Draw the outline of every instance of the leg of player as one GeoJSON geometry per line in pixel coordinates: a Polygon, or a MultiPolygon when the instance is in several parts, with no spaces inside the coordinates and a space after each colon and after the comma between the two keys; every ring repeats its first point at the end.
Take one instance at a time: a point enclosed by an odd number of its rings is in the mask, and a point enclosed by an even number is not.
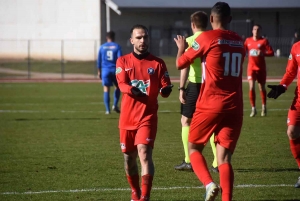
{"type": "Polygon", "coordinates": [[[112,110],[116,112],[116,113],[120,113],[120,111],[118,105],[119,100],[120,96],[120,90],[118,86],[116,79],[114,82],[115,87],[114,94],[114,103],[112,107],[112,110]]]}
{"type": "Polygon", "coordinates": [[[135,152],[124,153],[124,164],[127,180],[131,188],[131,201],[138,201],[140,198],[141,191],[140,189],[139,182],[139,178],[137,160],[136,161],[138,152],[137,151],[133,151],[135,152]]]}
{"type": "Polygon", "coordinates": [[[141,172],[142,178],[141,187],[142,189],[140,201],[147,201],[150,199],[150,195],[154,173],[154,164],[152,158],[152,150],[151,146],[143,144],[139,144],[137,145],[138,153],[138,157],[139,155],[141,165],[142,173],[141,172]]]}
{"type": "MultiPolygon", "coordinates": [[[[300,127],[292,125],[289,125],[287,130],[287,134],[289,139],[290,147],[292,153],[297,163],[299,171],[300,169],[300,127]]],[[[295,183],[295,188],[300,188],[300,177],[299,177],[296,184],[295,183]]]]}
{"type": "Polygon", "coordinates": [[[174,167],[176,171],[177,170],[192,170],[192,165],[191,167],[190,159],[188,151],[188,136],[190,127],[190,123],[191,119],[186,117],[183,114],[181,117],[182,133],[182,141],[184,150],[185,158],[182,163],[174,167]]]}
{"type": "Polygon", "coordinates": [[[231,201],[232,199],[233,191],[234,173],[231,164],[231,154],[230,150],[223,147],[219,144],[217,144],[217,155],[219,167],[220,181],[220,186],[222,190],[222,201],[231,201]]]}
{"type": "Polygon", "coordinates": [[[189,143],[189,150],[191,163],[193,167],[194,172],[200,181],[202,182],[206,189],[205,200],[206,201],[214,201],[217,196],[219,191],[219,187],[217,185],[213,180],[210,173],[209,172],[206,161],[202,153],[204,146],[204,144],[194,144],[190,142],[189,143]]]}
{"type": "Polygon", "coordinates": [[[211,171],[217,173],[219,172],[218,167],[216,152],[216,146],[215,139],[215,135],[213,134],[210,138],[210,143],[212,150],[214,158],[212,165],[211,171]]]}
{"type": "Polygon", "coordinates": [[[255,85],[255,80],[251,79],[248,80],[249,84],[249,96],[250,102],[252,109],[251,107],[251,112],[250,117],[254,117],[257,113],[255,103],[256,105],[255,100],[256,100],[255,85]]]}
{"type": "Polygon", "coordinates": [[[104,93],[103,100],[104,98],[104,103],[106,110],[105,114],[110,114],[110,87],[106,86],[103,86],[104,93]]]}
{"type": "Polygon", "coordinates": [[[262,101],[262,107],[261,116],[265,116],[267,115],[266,100],[266,93],[265,84],[263,83],[258,83],[259,91],[260,89],[260,94],[262,101]]]}

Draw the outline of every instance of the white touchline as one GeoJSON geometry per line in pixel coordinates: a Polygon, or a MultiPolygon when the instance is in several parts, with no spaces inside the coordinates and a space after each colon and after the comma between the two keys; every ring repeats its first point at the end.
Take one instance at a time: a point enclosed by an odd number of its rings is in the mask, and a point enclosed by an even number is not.
{"type": "MultiPolygon", "coordinates": [[[[92,189],[85,189],[65,190],[55,190],[41,191],[37,191],[17,192],[3,192],[0,194],[5,195],[17,195],[36,194],[57,193],[71,193],[86,192],[90,192],[97,191],[95,192],[102,191],[128,191],[131,189],[127,188],[97,188],[92,189]]],[[[233,188],[265,188],[284,187],[293,187],[293,185],[284,184],[264,185],[246,184],[242,184],[244,185],[237,185],[233,188]]],[[[166,190],[185,189],[192,189],[205,188],[202,186],[198,187],[155,187],[151,189],[156,190],[166,190]]]]}

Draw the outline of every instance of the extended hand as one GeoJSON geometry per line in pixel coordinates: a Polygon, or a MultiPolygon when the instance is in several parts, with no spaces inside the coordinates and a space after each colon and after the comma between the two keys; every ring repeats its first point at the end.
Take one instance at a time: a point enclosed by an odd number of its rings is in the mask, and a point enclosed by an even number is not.
{"type": "Polygon", "coordinates": [[[131,89],[131,93],[136,96],[139,97],[143,97],[147,95],[145,94],[139,90],[140,89],[136,87],[132,87],[131,89]]]}
{"type": "Polygon", "coordinates": [[[174,38],[174,40],[177,46],[179,51],[184,51],[185,49],[186,44],[185,37],[180,35],[177,35],[177,38],[174,38]]]}
{"type": "Polygon", "coordinates": [[[268,98],[272,98],[276,99],[283,93],[285,93],[286,89],[283,85],[269,85],[266,87],[271,88],[271,90],[267,95],[268,98]]]}

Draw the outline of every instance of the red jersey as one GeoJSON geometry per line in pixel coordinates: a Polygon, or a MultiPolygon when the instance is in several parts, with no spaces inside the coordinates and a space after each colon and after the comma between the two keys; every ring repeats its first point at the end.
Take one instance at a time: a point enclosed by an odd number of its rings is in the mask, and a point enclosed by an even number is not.
{"type": "Polygon", "coordinates": [[[252,69],[253,70],[266,70],[266,67],[265,56],[274,56],[274,52],[267,39],[263,38],[262,38],[255,40],[254,41],[253,37],[250,37],[246,39],[244,43],[244,47],[246,51],[248,54],[248,60],[249,58],[248,64],[248,68],[252,69]],[[261,51],[263,55],[259,56],[258,54],[258,50],[260,50],[261,51]]]}
{"type": "Polygon", "coordinates": [[[129,130],[133,130],[137,129],[142,126],[146,125],[150,125],[157,122],[157,118],[158,102],[157,98],[161,88],[171,84],[168,72],[165,64],[163,60],[150,54],[143,59],[139,59],[132,53],[119,57],[116,64],[116,75],[119,87],[122,93],[121,110],[119,124],[119,128],[129,130]],[[137,97],[131,93],[131,88],[134,86],[138,88],[143,92],[148,96],[142,97],[137,97]]]}
{"type": "Polygon", "coordinates": [[[295,99],[293,104],[296,106],[300,107],[300,71],[299,66],[300,68],[300,41],[299,41],[292,46],[288,61],[286,69],[286,73],[284,74],[283,78],[280,83],[280,84],[285,86],[288,87],[296,77],[297,75],[297,87],[295,93],[297,99],[295,99]]]}
{"type": "Polygon", "coordinates": [[[198,36],[192,45],[178,60],[178,67],[184,67],[190,65],[196,57],[200,57],[204,63],[202,66],[203,79],[203,83],[201,87],[201,91],[196,104],[196,111],[210,113],[236,113],[243,114],[242,72],[242,66],[245,54],[245,51],[243,47],[243,39],[234,32],[227,30],[222,30],[218,29],[204,32],[198,36]]]}

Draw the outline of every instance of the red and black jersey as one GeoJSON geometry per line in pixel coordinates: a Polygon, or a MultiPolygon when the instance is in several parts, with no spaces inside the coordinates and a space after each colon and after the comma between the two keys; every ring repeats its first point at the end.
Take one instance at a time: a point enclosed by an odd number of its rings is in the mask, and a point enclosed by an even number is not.
{"type": "Polygon", "coordinates": [[[267,39],[263,38],[262,38],[255,40],[254,41],[253,37],[250,37],[246,39],[244,43],[244,47],[246,51],[248,54],[248,60],[249,58],[248,65],[248,69],[257,70],[265,70],[266,68],[265,56],[274,56],[274,52],[267,39]],[[262,55],[258,55],[258,51],[259,49],[262,53],[262,55]]]}
{"type": "Polygon", "coordinates": [[[149,54],[144,58],[140,59],[135,56],[134,53],[132,53],[122,56],[117,60],[116,69],[116,75],[118,83],[120,89],[123,94],[121,104],[121,110],[119,124],[119,128],[130,130],[134,130],[144,125],[151,125],[151,122],[157,122],[157,117],[158,103],[157,98],[161,88],[171,84],[169,75],[165,64],[163,60],[150,54],[149,54]],[[136,97],[131,93],[131,89],[133,86],[139,88],[147,96],[143,97],[136,97]]]}

